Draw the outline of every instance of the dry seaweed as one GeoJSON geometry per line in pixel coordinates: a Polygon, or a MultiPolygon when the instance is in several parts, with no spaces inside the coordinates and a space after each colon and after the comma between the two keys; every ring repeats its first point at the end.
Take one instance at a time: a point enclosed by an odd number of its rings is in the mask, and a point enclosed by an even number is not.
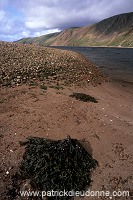
{"type": "Polygon", "coordinates": [[[86,102],[91,102],[98,103],[98,101],[93,97],[89,95],[82,93],[74,93],[68,96],[78,99],[76,100],[78,100],[86,102]]]}
{"type": "MultiPolygon", "coordinates": [[[[30,137],[27,141],[23,143],[21,141],[21,145],[26,145],[26,147],[22,162],[20,167],[22,175],[24,179],[30,179],[32,187],[36,190],[47,191],[65,191],[63,190],[70,191],[84,191],[86,186],[90,184],[91,180],[90,177],[92,169],[96,167],[97,161],[93,159],[91,155],[87,152],[77,139],[71,139],[69,136],[67,139],[54,141],[54,140],[47,139],[34,137],[30,137]]],[[[58,197],[59,200],[64,199],[72,199],[72,197],[58,197]]],[[[48,197],[48,199],[53,199],[53,197],[48,197]]]]}

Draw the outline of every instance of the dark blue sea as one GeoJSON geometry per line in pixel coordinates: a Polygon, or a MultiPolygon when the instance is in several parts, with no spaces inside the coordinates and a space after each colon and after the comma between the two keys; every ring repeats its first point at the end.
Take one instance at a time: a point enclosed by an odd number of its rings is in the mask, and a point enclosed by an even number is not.
{"type": "Polygon", "coordinates": [[[119,81],[124,81],[133,83],[133,48],[115,48],[97,47],[69,47],[64,46],[60,47],[54,47],[57,48],[74,51],[84,55],[86,57],[91,61],[98,67],[103,71],[103,73],[110,77],[112,79],[119,81]]]}

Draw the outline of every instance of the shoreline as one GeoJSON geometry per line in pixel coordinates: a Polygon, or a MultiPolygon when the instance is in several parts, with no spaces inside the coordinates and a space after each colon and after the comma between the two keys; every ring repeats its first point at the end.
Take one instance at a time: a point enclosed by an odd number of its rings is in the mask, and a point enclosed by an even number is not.
{"type": "Polygon", "coordinates": [[[133,82],[132,82],[125,80],[121,79],[113,78],[108,77],[109,81],[110,82],[116,84],[114,83],[118,84],[130,86],[133,86],[133,82]]]}
{"type": "Polygon", "coordinates": [[[118,48],[122,49],[120,48],[127,49],[132,49],[133,47],[126,47],[120,46],[122,47],[118,46],[44,46],[45,47],[49,47],[53,48],[54,47],[54,48],[59,47],[77,47],[77,48],[81,47],[85,48],[83,47],[87,48],[85,47],[92,48],[118,48]]]}

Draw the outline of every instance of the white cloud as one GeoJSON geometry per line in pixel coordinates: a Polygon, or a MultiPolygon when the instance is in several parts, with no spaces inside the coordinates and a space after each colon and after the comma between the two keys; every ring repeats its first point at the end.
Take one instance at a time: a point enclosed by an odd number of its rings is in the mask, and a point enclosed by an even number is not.
{"type": "Polygon", "coordinates": [[[34,33],[33,37],[36,37],[47,34],[58,32],[61,30],[57,29],[50,29],[48,30],[38,32],[40,31],[38,31],[34,33]]]}
{"type": "Polygon", "coordinates": [[[22,32],[22,37],[29,37],[30,36],[30,32],[26,30],[25,30],[23,31],[22,32]]]}
{"type": "Polygon", "coordinates": [[[0,11],[0,26],[1,32],[6,34],[11,33],[12,29],[12,26],[13,22],[11,18],[10,20],[4,11],[0,11]]]}
{"type": "Polygon", "coordinates": [[[14,40],[14,39],[19,37],[21,34],[21,36],[23,35],[22,32],[24,28],[22,24],[21,25],[20,21],[16,22],[14,19],[9,17],[8,13],[4,12],[0,12],[0,31],[1,29],[0,34],[0,40],[5,40],[10,41],[14,40]]]}
{"type": "Polygon", "coordinates": [[[4,19],[5,13],[3,10],[0,10],[0,21],[2,21],[4,19]]]}

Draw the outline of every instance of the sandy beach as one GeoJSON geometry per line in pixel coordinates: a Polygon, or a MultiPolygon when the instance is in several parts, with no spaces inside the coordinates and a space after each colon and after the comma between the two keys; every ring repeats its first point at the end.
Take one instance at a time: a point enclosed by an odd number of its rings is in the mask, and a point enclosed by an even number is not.
{"type": "MultiPolygon", "coordinates": [[[[37,86],[30,86],[24,85],[12,88],[2,87],[0,93],[0,97],[1,101],[0,106],[1,113],[0,118],[0,137],[1,143],[0,147],[1,157],[0,171],[1,183],[1,195],[0,199],[6,199],[6,189],[11,185],[11,176],[17,171],[24,152],[24,147],[20,147],[19,141],[24,141],[29,136],[33,136],[54,139],[61,139],[66,138],[69,134],[72,138],[76,138],[81,141],[82,145],[92,154],[93,158],[97,160],[99,164],[92,174],[92,182],[89,189],[93,191],[125,191],[130,191],[130,195],[133,194],[133,150],[132,146],[133,136],[133,108],[132,103],[133,85],[127,83],[123,83],[111,81],[112,82],[103,83],[95,87],[94,86],[78,87],[65,87],[59,90],[52,88],[45,90],[42,89],[37,86]],[[98,103],[88,102],[83,102],[70,97],[68,96],[74,92],[80,92],[91,95],[97,99],[98,103]]],[[[97,197],[86,197],[83,199],[97,199],[97,197]]],[[[122,197],[119,199],[131,199],[131,197],[122,197]]],[[[102,197],[99,199],[106,199],[106,197],[102,197]]],[[[120,198],[114,197],[111,199],[118,199],[120,198]]],[[[22,197],[19,199],[27,199],[22,197]]]]}
{"type": "MultiPolygon", "coordinates": [[[[119,199],[118,195],[111,196],[113,191],[119,192],[127,191],[126,196],[120,196],[121,200],[130,199],[133,194],[133,153],[132,149],[133,133],[133,108],[132,104],[133,88],[133,83],[110,80],[92,63],[81,55],[71,51],[48,48],[41,47],[34,45],[25,45],[1,42],[0,52],[0,107],[0,141],[0,154],[1,158],[0,169],[0,180],[1,178],[0,188],[1,200],[25,200],[29,198],[20,196],[20,190],[30,190],[29,180],[25,180],[19,179],[18,173],[25,149],[20,143],[25,141],[29,136],[36,137],[46,138],[55,140],[67,138],[68,134],[72,138],[78,139],[85,148],[98,162],[96,169],[92,171],[91,185],[85,190],[110,192],[110,196],[106,198],[106,196],[101,196],[100,199],[119,199]],[[80,101],[69,96],[74,93],[83,93],[95,98],[98,103],[80,101]],[[27,189],[25,187],[26,183],[27,189]]],[[[83,199],[98,199],[98,196],[90,197],[87,196],[83,199]]],[[[37,197],[31,200],[41,199],[37,197]]]]}

